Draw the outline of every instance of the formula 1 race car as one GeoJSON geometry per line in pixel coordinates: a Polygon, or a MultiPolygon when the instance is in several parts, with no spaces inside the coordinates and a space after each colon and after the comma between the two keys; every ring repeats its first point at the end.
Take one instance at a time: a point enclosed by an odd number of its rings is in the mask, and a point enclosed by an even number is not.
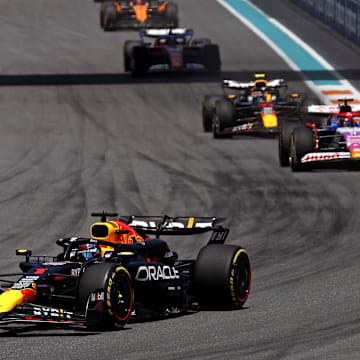
{"type": "Polygon", "coordinates": [[[178,9],[176,4],[170,1],[152,0],[123,0],[113,1],[105,0],[100,7],[100,26],[105,31],[111,30],[132,29],[154,28],[161,27],[177,27],[179,22],[178,19],[178,9]]]}
{"type": "Polygon", "coordinates": [[[25,256],[25,261],[20,263],[21,273],[5,274],[1,275],[2,287],[7,284],[0,296],[0,326],[15,322],[28,323],[40,323],[85,326],[96,329],[122,328],[131,317],[165,316],[203,308],[222,309],[240,309],[249,297],[251,274],[248,256],[243,248],[233,245],[223,245],[230,231],[220,224],[222,219],[205,217],[162,217],[130,216],[122,217],[112,221],[107,221],[107,216],[117,216],[117,214],[96,213],[92,215],[101,216],[101,221],[93,224],[90,231],[91,238],[81,238],[75,237],[59,239],[56,243],[64,249],[58,256],[32,256],[29,250],[17,250],[17,255],[25,256]],[[197,237],[205,232],[212,232],[207,246],[202,247],[195,260],[181,260],[159,236],[193,235],[197,237]],[[17,281],[8,279],[14,276],[21,276],[17,281]]]}
{"type": "Polygon", "coordinates": [[[344,102],[344,104],[339,106],[313,105],[308,107],[308,114],[311,115],[317,114],[323,117],[327,115],[324,124],[302,123],[303,124],[284,123],[279,137],[279,161],[281,166],[291,166],[293,171],[299,171],[310,170],[315,165],[319,167],[324,166],[335,165],[336,167],[345,165],[358,167],[360,164],[360,106],[356,105],[351,107],[347,102],[353,99],[339,99],[338,102],[344,102]]]}
{"type": "Polygon", "coordinates": [[[282,79],[277,79],[267,82],[265,74],[255,74],[255,80],[247,83],[242,83],[231,80],[223,80],[224,95],[207,95],[203,98],[202,105],[202,118],[203,128],[205,132],[213,132],[214,138],[228,137],[239,134],[266,135],[278,135],[280,127],[280,118],[290,118],[294,121],[300,121],[299,113],[304,99],[304,97],[297,93],[289,93],[287,89],[287,83],[282,79]],[[229,88],[233,91],[230,93],[226,92],[229,88]]]}
{"type": "Polygon", "coordinates": [[[135,41],[126,41],[124,45],[124,67],[125,71],[131,71],[133,75],[141,75],[152,69],[157,68],[161,70],[167,70],[182,71],[188,69],[204,70],[216,74],[220,73],[221,64],[218,44],[214,44],[208,39],[193,39],[193,29],[178,28],[173,29],[152,29],[146,30],[140,33],[141,40],[135,41]],[[154,39],[153,43],[145,42],[143,38],[150,38],[154,39]]]}

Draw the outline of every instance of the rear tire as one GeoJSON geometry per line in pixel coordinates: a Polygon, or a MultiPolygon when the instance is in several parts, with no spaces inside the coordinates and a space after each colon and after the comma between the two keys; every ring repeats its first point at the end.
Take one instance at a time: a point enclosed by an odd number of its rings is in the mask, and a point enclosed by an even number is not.
{"type": "Polygon", "coordinates": [[[111,29],[111,25],[115,22],[116,18],[116,10],[115,6],[111,4],[105,7],[104,5],[103,14],[103,29],[104,31],[108,31],[111,29]]]}
{"type": "Polygon", "coordinates": [[[133,50],[135,46],[141,46],[142,44],[142,42],[141,41],[137,41],[127,40],[124,44],[124,71],[127,72],[131,71],[131,60],[133,57],[133,50]]]}
{"type": "Polygon", "coordinates": [[[213,138],[230,138],[233,136],[230,134],[222,134],[221,132],[226,128],[232,127],[234,125],[233,116],[233,105],[231,101],[225,100],[215,101],[215,110],[213,113],[212,122],[213,138]]]}
{"type": "Polygon", "coordinates": [[[135,46],[133,49],[133,55],[131,61],[131,71],[133,76],[140,76],[144,75],[148,68],[147,63],[147,48],[144,46],[135,46]]]}
{"type": "Polygon", "coordinates": [[[213,244],[203,247],[200,251],[195,262],[194,279],[195,292],[202,307],[208,307],[216,309],[223,308],[237,309],[242,307],[246,301],[250,292],[251,276],[251,270],[248,256],[245,250],[239,246],[231,245],[213,244]]]}
{"type": "Polygon", "coordinates": [[[220,74],[221,70],[221,64],[219,46],[215,44],[207,44],[209,45],[205,45],[203,49],[204,53],[204,65],[207,71],[214,75],[216,74],[220,74]]]}
{"type": "Polygon", "coordinates": [[[304,126],[305,127],[298,127],[294,129],[291,138],[291,168],[293,172],[304,171],[309,170],[309,166],[300,162],[303,156],[314,151],[314,138],[312,130],[304,126]]]}
{"type": "Polygon", "coordinates": [[[212,119],[214,110],[215,102],[219,100],[225,99],[225,96],[217,95],[207,95],[203,98],[202,105],[202,120],[203,128],[204,132],[211,132],[212,130],[212,119]]]}
{"type": "Polygon", "coordinates": [[[100,9],[100,28],[103,29],[104,27],[104,13],[103,4],[101,4],[100,9]]]}
{"type": "Polygon", "coordinates": [[[125,326],[131,314],[133,303],[133,293],[131,281],[131,277],[127,270],[122,266],[111,263],[105,263],[103,264],[97,264],[89,266],[80,278],[78,289],[78,299],[80,307],[85,312],[86,320],[86,324],[89,328],[105,330],[108,329],[119,329],[125,326]],[[101,306],[95,311],[91,307],[92,295],[102,293],[104,298],[101,306]],[[94,317],[94,311],[98,314],[94,317]]]}
{"type": "Polygon", "coordinates": [[[178,27],[179,22],[178,19],[178,8],[176,4],[171,2],[169,2],[166,7],[165,10],[165,15],[169,26],[176,27],[174,28],[178,27]]]}

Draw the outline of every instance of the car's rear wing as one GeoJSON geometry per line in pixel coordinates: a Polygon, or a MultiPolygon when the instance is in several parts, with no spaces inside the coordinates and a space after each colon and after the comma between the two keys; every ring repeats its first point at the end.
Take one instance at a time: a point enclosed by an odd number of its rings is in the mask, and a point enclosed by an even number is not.
{"type": "Polygon", "coordinates": [[[135,229],[152,230],[160,228],[169,230],[194,229],[205,229],[208,231],[217,225],[219,225],[224,219],[216,217],[171,217],[166,215],[164,216],[140,216],[133,215],[129,216],[120,216],[120,220],[126,222],[127,224],[135,229]]]}
{"type": "MultiPolygon", "coordinates": [[[[335,114],[340,112],[340,107],[343,105],[309,105],[307,109],[307,113],[316,115],[317,114],[326,116],[327,115],[335,114]]],[[[351,111],[354,112],[360,112],[360,105],[351,105],[351,111]]]]}
{"type": "Polygon", "coordinates": [[[140,37],[158,38],[177,37],[193,36],[193,30],[188,28],[161,28],[157,29],[147,29],[145,30],[140,32],[140,37]]]}
{"type": "MultiPolygon", "coordinates": [[[[240,82],[232,80],[224,79],[223,82],[223,87],[225,88],[239,90],[251,89],[255,86],[255,82],[253,81],[252,81],[245,83],[240,82]]],[[[275,80],[267,81],[267,89],[285,87],[287,86],[286,81],[283,79],[273,79],[275,80]]]]}
{"type": "Polygon", "coordinates": [[[133,216],[120,216],[119,220],[123,221],[133,228],[137,232],[148,235],[194,235],[212,231],[213,233],[210,239],[210,242],[224,242],[228,234],[229,230],[223,227],[222,222],[226,219],[215,217],[170,217],[166,215],[164,216],[133,216]]]}

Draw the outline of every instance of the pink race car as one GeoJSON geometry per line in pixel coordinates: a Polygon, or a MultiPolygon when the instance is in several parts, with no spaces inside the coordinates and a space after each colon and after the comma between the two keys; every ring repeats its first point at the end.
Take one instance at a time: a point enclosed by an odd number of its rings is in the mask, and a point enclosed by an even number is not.
{"type": "Polygon", "coordinates": [[[336,166],[343,165],[360,167],[360,105],[351,106],[347,103],[352,99],[338,99],[344,102],[341,106],[312,105],[308,109],[308,114],[316,114],[326,118],[322,126],[310,123],[306,123],[295,126],[290,123],[283,124],[279,139],[279,159],[282,166],[291,166],[293,171],[309,170],[315,165],[324,165],[335,164],[336,166]]]}

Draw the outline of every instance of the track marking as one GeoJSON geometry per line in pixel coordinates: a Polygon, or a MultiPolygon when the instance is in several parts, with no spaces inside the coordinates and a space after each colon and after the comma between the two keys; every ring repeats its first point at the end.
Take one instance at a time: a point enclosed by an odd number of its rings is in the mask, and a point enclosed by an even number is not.
{"type": "Polygon", "coordinates": [[[225,8],[242,22],[246,26],[270,46],[289,66],[293,70],[302,72],[306,85],[326,104],[337,104],[339,96],[355,99],[353,103],[360,103],[360,92],[339,74],[323,57],[291,31],[275,19],[270,17],[255,5],[247,0],[217,0],[217,2],[225,8]],[[321,76],[317,75],[321,72],[321,76]]]}

